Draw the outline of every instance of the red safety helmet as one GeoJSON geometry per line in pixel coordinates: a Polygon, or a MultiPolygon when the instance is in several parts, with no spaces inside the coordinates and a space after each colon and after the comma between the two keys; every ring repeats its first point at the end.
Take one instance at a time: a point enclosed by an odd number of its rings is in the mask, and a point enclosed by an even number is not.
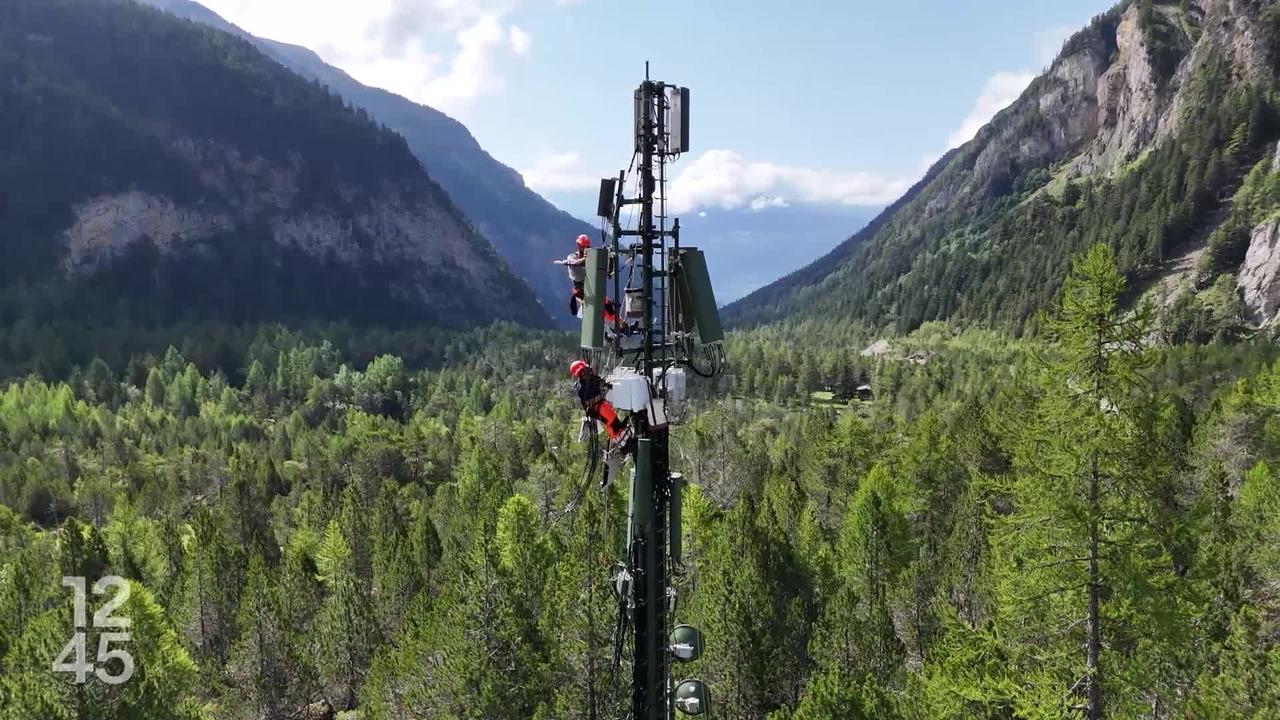
{"type": "Polygon", "coordinates": [[[577,237],[576,243],[577,247],[583,249],[590,248],[591,244],[591,240],[588,236],[584,234],[577,237]]]}
{"type": "Polygon", "coordinates": [[[590,367],[588,363],[582,360],[577,360],[570,365],[569,369],[569,373],[572,377],[576,378],[584,371],[590,367]]]}

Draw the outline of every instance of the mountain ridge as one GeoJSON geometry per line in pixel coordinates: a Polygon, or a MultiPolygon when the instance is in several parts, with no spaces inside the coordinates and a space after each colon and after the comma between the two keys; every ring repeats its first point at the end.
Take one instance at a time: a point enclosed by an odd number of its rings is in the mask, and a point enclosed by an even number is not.
{"type": "Polygon", "coordinates": [[[364,85],[308,48],[254,36],[193,0],[136,0],[185,19],[217,28],[248,40],[284,66],[306,78],[317,80],[352,104],[364,108],[376,120],[401,134],[434,180],[440,183],[467,217],[535,291],[544,308],[563,326],[571,321],[564,306],[566,280],[562,270],[550,264],[551,259],[564,256],[577,234],[597,235],[592,226],[559,209],[526,186],[520,174],[485,151],[464,124],[442,112],[382,89],[364,85]]]}
{"type": "Polygon", "coordinates": [[[1236,273],[1244,254],[1232,246],[1240,240],[1202,227],[1236,191],[1254,166],[1267,162],[1280,130],[1275,118],[1276,50],[1280,13],[1275,3],[1250,0],[1190,0],[1186,3],[1125,1],[1070,38],[1050,67],[970,141],[936,163],[926,177],[865,230],[825,259],[726,308],[732,323],[746,326],[811,315],[849,317],[904,333],[929,320],[951,319],[1024,328],[1048,304],[1067,271],[1071,257],[1092,242],[1109,242],[1131,282],[1150,277],[1197,236],[1209,237],[1207,258],[1180,302],[1191,313],[1199,294],[1220,275],[1236,273]]]}
{"type": "Polygon", "coordinates": [[[352,320],[399,326],[418,322],[457,328],[507,319],[543,328],[550,324],[531,293],[461,215],[447,194],[428,176],[401,137],[377,125],[318,85],[297,77],[242,40],[124,0],[12,0],[0,13],[0,64],[14,80],[3,89],[3,129],[11,142],[4,166],[0,229],[5,231],[3,278],[13,283],[63,278],[102,297],[101,307],[127,301],[139,321],[172,322],[193,315],[236,322],[287,319],[352,320]]]}

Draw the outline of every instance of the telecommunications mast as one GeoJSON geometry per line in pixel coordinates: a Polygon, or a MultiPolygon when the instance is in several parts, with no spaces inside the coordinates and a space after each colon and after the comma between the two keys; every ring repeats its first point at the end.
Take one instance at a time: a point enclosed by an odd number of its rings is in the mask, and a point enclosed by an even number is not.
{"type": "Polygon", "coordinates": [[[696,660],[702,652],[702,633],[687,625],[672,626],[677,604],[671,573],[681,565],[680,504],[682,477],[671,470],[668,445],[670,426],[683,417],[687,376],[713,377],[721,373],[725,363],[723,332],[703,252],[681,244],[679,221],[667,222],[667,165],[689,150],[689,89],[647,78],[634,92],[634,196],[627,197],[628,172],[601,182],[599,214],[612,224],[611,244],[588,252],[581,343],[585,359],[609,367],[610,399],[618,409],[631,411],[635,469],[631,479],[626,560],[617,565],[614,581],[633,635],[631,717],[635,720],[669,720],[674,709],[693,716],[708,713],[710,700],[707,686],[694,678],[672,686],[671,663],[696,660]],[[614,298],[614,321],[605,328],[605,307],[614,298]],[[634,227],[623,227],[623,210],[636,219],[634,227]]]}

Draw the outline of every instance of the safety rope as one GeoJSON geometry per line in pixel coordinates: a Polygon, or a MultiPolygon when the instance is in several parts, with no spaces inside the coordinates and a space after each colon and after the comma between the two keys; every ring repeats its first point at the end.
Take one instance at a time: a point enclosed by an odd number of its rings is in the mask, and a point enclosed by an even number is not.
{"type": "MultiPolygon", "coordinates": [[[[615,579],[613,587],[617,603],[617,611],[613,637],[613,656],[610,671],[609,680],[613,693],[613,704],[616,709],[619,704],[620,687],[617,681],[617,677],[622,663],[630,623],[628,622],[629,600],[627,593],[621,592],[615,579]]],[[[626,589],[629,593],[633,580],[630,569],[636,566],[636,558],[630,557],[633,548],[628,548],[628,562],[623,563],[616,578],[625,573],[627,576],[626,589]]]]}
{"type": "MultiPolygon", "coordinates": [[[[618,601],[616,618],[612,632],[611,642],[613,653],[607,678],[607,687],[610,697],[610,713],[619,707],[619,686],[617,680],[626,640],[628,609],[627,596],[618,593],[616,584],[613,589],[618,601]]],[[[589,442],[590,461],[575,498],[552,520],[553,524],[576,511],[585,497],[592,477],[598,467],[599,449],[598,433],[592,432],[589,442]]],[[[597,542],[596,525],[588,522],[585,568],[589,574],[600,570],[597,542]]],[[[608,496],[612,483],[600,486],[600,533],[608,542],[611,538],[610,507],[608,496]]],[[[588,680],[588,704],[590,711],[589,717],[599,717],[598,694],[593,680],[588,680]]],[[[588,608],[594,608],[595,582],[588,580],[588,608]]],[[[629,573],[625,564],[621,571],[629,573]]],[[[589,614],[588,623],[592,622],[589,614]]]]}
{"type": "MultiPolygon", "coordinates": [[[[607,689],[611,698],[610,707],[610,713],[616,711],[619,705],[619,688],[617,684],[618,665],[621,659],[621,649],[620,644],[625,633],[626,624],[625,601],[621,606],[617,614],[612,633],[613,656],[607,679],[607,689]]],[[[602,535],[607,543],[613,543],[610,520],[611,510],[609,499],[612,483],[600,488],[601,495],[602,535]]]]}
{"type": "Polygon", "coordinates": [[[595,582],[593,577],[595,570],[595,525],[588,520],[587,525],[586,562],[584,566],[584,577],[587,588],[587,616],[588,636],[591,647],[588,648],[588,676],[587,680],[589,720],[596,720],[599,716],[597,684],[595,673],[595,659],[592,653],[596,630],[594,621],[595,603],[595,582]]]}
{"type": "MultiPolygon", "coordinates": [[[[588,456],[587,467],[575,495],[563,509],[551,514],[551,523],[556,524],[576,510],[585,496],[593,475],[598,467],[599,455],[598,435],[595,430],[593,421],[588,444],[588,456]]],[[[561,470],[559,463],[556,462],[557,468],[561,470]]]]}
{"type": "MultiPolygon", "coordinates": [[[[611,714],[620,707],[617,677],[625,642],[627,623],[627,607],[626,596],[618,595],[615,586],[615,594],[619,599],[617,617],[611,635],[613,654],[607,679],[607,690],[610,697],[609,706],[610,717],[619,717],[611,714]]],[[[552,514],[549,522],[553,525],[574,514],[585,497],[594,475],[599,466],[599,435],[594,425],[588,441],[588,466],[582,478],[576,495],[563,510],[552,514]]],[[[601,570],[597,548],[596,525],[588,521],[585,570],[588,574],[588,599],[587,608],[594,609],[595,581],[590,579],[590,575],[601,570]]],[[[600,486],[600,507],[599,534],[609,541],[611,536],[609,492],[612,483],[600,486]]],[[[601,717],[598,705],[599,694],[593,675],[588,681],[588,705],[591,717],[601,717]]],[[[565,469],[553,454],[550,459],[555,467],[562,473],[565,469]]],[[[593,626],[593,617],[589,610],[587,622],[593,626]]],[[[543,436],[543,442],[547,445],[547,438],[543,436]]]]}
{"type": "Polygon", "coordinates": [[[612,691],[612,704],[616,708],[619,704],[620,687],[618,683],[618,676],[625,648],[629,625],[627,621],[627,605],[625,600],[619,602],[614,632],[614,654],[609,675],[609,681],[612,691]]]}

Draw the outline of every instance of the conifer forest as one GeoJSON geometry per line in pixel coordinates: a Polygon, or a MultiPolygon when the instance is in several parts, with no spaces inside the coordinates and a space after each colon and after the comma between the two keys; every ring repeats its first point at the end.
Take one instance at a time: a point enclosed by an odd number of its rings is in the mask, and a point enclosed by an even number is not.
{"type": "MultiPolygon", "coordinates": [[[[677,582],[689,617],[713,639],[699,663],[724,718],[1043,718],[1072,716],[1091,677],[1112,717],[1269,718],[1280,712],[1280,653],[1274,642],[1280,571],[1280,366],[1270,343],[1149,348],[1149,318],[1120,309],[1123,281],[1100,245],[1076,260],[1057,306],[1034,341],[931,324],[901,339],[901,354],[869,361],[836,337],[823,349],[795,349],[802,325],[733,336],[734,373],[699,394],[695,418],[677,432],[673,453],[694,487],[686,501],[686,565],[677,582]],[[834,402],[864,380],[880,392],[850,407],[834,402]]],[[[7,718],[302,717],[333,707],[371,718],[515,718],[622,717],[626,693],[612,657],[617,603],[603,579],[621,547],[626,508],[621,485],[583,487],[584,458],[558,360],[573,349],[560,337],[502,327],[449,342],[446,361],[418,370],[387,354],[355,368],[344,349],[299,333],[264,328],[245,351],[242,376],[202,369],[173,347],[115,370],[100,359],[60,380],[26,376],[0,394],[0,530],[5,548],[0,601],[1,713],[7,718]],[[107,570],[128,579],[133,655],[144,682],[70,685],[44,663],[68,638],[72,598],[57,580],[66,575],[100,576],[107,570]]]]}

